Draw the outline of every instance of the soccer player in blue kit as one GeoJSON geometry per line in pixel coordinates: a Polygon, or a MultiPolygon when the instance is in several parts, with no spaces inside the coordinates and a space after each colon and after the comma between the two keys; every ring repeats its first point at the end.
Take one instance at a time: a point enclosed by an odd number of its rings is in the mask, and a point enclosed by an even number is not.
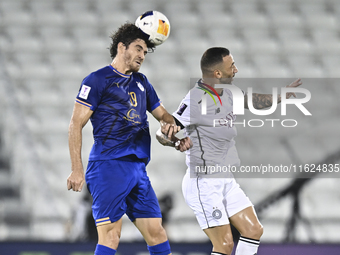
{"type": "MultiPolygon", "coordinates": [[[[133,24],[125,23],[111,37],[112,41],[110,53],[113,60],[111,64],[92,73],[83,80],[74,106],[69,128],[69,145],[72,167],[72,171],[67,180],[67,186],[69,190],[80,191],[86,179],[87,186],[93,198],[92,210],[98,233],[98,242],[94,255],[114,255],[118,246],[122,224],[122,216],[126,213],[129,218],[139,230],[147,243],[150,254],[165,255],[172,254],[165,230],[162,226],[161,213],[156,196],[145,170],[146,166],[150,159],[150,137],[146,111],[150,112],[161,123],[162,131],[170,136],[179,131],[172,116],[163,107],[153,87],[145,76],[138,72],[149,49],[155,46],[145,38],[145,34],[133,24]],[[81,157],[82,129],[90,119],[93,127],[94,144],[89,156],[89,160],[85,177],[81,157]]],[[[189,149],[183,142],[177,149],[184,150],[189,149]]]]}

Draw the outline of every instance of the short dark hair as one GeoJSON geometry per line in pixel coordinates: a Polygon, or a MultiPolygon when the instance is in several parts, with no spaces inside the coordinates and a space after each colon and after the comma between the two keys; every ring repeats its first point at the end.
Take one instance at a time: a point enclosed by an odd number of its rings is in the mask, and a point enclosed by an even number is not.
{"type": "Polygon", "coordinates": [[[117,47],[119,42],[121,42],[127,47],[133,42],[138,39],[140,39],[144,40],[146,44],[148,49],[152,49],[156,46],[148,40],[148,36],[132,23],[125,23],[125,24],[118,28],[118,30],[111,35],[112,42],[109,49],[110,49],[110,54],[112,59],[116,58],[117,52],[117,47]]]}
{"type": "Polygon", "coordinates": [[[205,51],[201,59],[201,69],[203,73],[211,71],[214,71],[210,69],[217,64],[223,62],[223,57],[230,55],[230,51],[228,49],[221,47],[212,47],[214,48],[209,48],[209,49],[205,51]]]}

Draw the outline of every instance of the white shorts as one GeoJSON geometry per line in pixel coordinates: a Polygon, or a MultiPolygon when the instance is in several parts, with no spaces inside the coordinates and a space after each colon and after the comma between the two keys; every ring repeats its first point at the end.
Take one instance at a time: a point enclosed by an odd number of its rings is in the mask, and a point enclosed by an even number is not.
{"type": "Polygon", "coordinates": [[[254,206],[235,180],[236,179],[218,178],[209,178],[198,176],[194,178],[190,178],[190,173],[188,170],[183,179],[182,186],[182,191],[186,202],[195,214],[199,224],[202,229],[229,224],[229,217],[230,217],[248,207],[254,206]]]}

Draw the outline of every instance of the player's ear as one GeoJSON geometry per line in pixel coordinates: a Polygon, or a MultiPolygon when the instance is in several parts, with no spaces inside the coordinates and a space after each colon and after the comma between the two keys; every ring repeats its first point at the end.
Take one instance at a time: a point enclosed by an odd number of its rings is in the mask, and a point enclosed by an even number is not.
{"type": "Polygon", "coordinates": [[[220,79],[222,76],[222,74],[220,70],[219,69],[215,69],[217,70],[214,70],[214,77],[218,79],[220,79]]]}
{"type": "Polygon", "coordinates": [[[117,46],[117,51],[118,53],[123,52],[126,48],[126,46],[121,42],[119,42],[117,46]]]}

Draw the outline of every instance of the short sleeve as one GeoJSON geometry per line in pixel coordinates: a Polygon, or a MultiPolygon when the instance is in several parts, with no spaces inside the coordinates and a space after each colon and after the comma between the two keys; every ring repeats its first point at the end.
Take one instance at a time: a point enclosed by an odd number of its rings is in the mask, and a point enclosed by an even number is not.
{"type": "Polygon", "coordinates": [[[100,102],[101,98],[101,90],[103,89],[102,84],[99,79],[95,73],[92,73],[86,77],[82,82],[77,96],[76,98],[76,102],[83,105],[88,107],[93,111],[97,108],[100,102]]]}
{"type": "Polygon", "coordinates": [[[160,106],[161,103],[159,98],[155,90],[146,77],[144,75],[144,82],[146,89],[147,107],[147,109],[150,113],[159,106],[160,106]]]}
{"type": "Polygon", "coordinates": [[[197,124],[201,114],[200,113],[200,107],[198,102],[192,96],[191,98],[190,91],[186,96],[181,102],[178,108],[173,114],[174,117],[185,127],[190,126],[188,125],[193,125],[197,124]]]}

